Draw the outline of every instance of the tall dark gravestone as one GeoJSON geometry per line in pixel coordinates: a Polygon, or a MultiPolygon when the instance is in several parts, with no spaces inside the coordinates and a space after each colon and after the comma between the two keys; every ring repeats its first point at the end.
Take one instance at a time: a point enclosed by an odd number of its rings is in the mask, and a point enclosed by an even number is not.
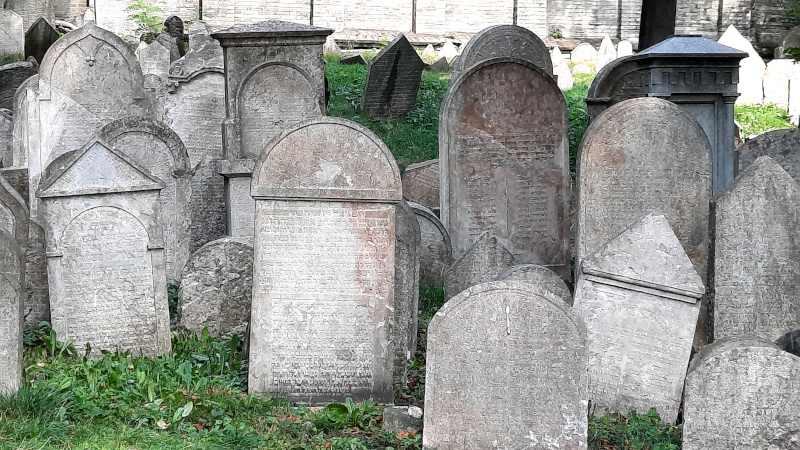
{"type": "Polygon", "coordinates": [[[362,109],[375,117],[397,117],[405,114],[414,108],[419,90],[424,63],[404,34],[400,34],[389,44],[380,51],[368,64],[367,79],[362,101],[362,109]]]}
{"type": "Polygon", "coordinates": [[[642,4],[639,35],[639,48],[644,49],[648,48],[666,39],[670,36],[675,34],[676,17],[677,7],[677,0],[643,0],[642,4]]]}
{"type": "Polygon", "coordinates": [[[45,18],[41,17],[29,28],[25,34],[24,54],[26,58],[33,56],[40,65],[43,59],[44,55],[50,47],[59,37],[59,33],[55,29],[45,18]]]}

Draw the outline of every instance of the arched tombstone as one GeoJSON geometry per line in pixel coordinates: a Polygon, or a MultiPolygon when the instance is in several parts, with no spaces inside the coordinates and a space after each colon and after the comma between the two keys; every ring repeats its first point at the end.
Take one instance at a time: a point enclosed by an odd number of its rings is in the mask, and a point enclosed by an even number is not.
{"type": "Polygon", "coordinates": [[[536,289],[543,289],[554,294],[563,300],[567,304],[571,306],[573,302],[573,297],[568,286],[556,273],[546,267],[530,264],[524,264],[510,267],[504,270],[496,277],[496,281],[509,281],[522,282],[534,285],[536,289]]]}
{"type": "Polygon", "coordinates": [[[569,231],[569,199],[571,188],[568,135],[568,109],[563,96],[554,79],[538,67],[527,61],[508,58],[495,58],[473,66],[451,85],[444,97],[439,120],[439,148],[441,220],[450,233],[454,259],[460,258],[484,231],[489,231],[511,252],[518,263],[532,263],[551,266],[563,277],[568,278],[571,253],[569,231]]]}
{"type": "Polygon", "coordinates": [[[24,38],[25,28],[23,22],[23,18],[13,10],[9,9],[0,8],[0,55],[23,55],[25,42],[24,38]]]}
{"type": "Polygon", "coordinates": [[[452,248],[447,231],[434,213],[429,209],[417,203],[409,202],[410,206],[417,218],[420,230],[421,237],[420,260],[420,284],[428,284],[443,283],[445,273],[452,263],[452,248]]]}
{"type": "Polygon", "coordinates": [[[43,17],[52,22],[55,20],[54,9],[55,0],[4,0],[3,5],[6,10],[17,12],[22,19],[22,28],[23,32],[31,27],[38,18],[43,17]]]}
{"type": "Polygon", "coordinates": [[[394,355],[393,335],[395,278],[395,204],[402,199],[400,176],[392,154],[379,138],[361,125],[339,118],[326,117],[298,123],[284,131],[265,147],[255,165],[251,190],[255,204],[254,278],[248,391],[271,396],[282,395],[294,401],[314,403],[372,398],[379,403],[393,402],[392,380],[394,355]]]}
{"type": "Polygon", "coordinates": [[[534,448],[587,449],[588,369],[586,328],[582,321],[560,297],[545,289],[532,289],[532,285],[522,282],[503,281],[480,284],[464,291],[446,303],[432,319],[428,329],[423,447],[437,449],[534,448]]]}
{"type": "Polygon", "coordinates": [[[453,80],[472,67],[487,60],[500,57],[512,58],[527,61],[541,69],[549,75],[553,76],[553,67],[548,48],[536,34],[526,28],[515,25],[493,25],[480,31],[468,41],[463,49],[453,70],[453,80]]]}

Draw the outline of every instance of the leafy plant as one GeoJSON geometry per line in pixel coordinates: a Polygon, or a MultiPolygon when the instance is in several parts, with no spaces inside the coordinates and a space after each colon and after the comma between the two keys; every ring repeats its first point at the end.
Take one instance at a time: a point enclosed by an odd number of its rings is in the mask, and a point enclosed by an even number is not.
{"type": "Polygon", "coordinates": [[[327,405],[325,409],[331,419],[341,426],[346,427],[368,428],[377,418],[381,413],[381,409],[373,405],[372,398],[359,403],[354,402],[351,397],[347,397],[344,404],[334,403],[327,405]]]}
{"type": "Polygon", "coordinates": [[[648,450],[677,450],[681,448],[681,427],[671,424],[664,424],[656,410],[651,408],[646,414],[639,414],[632,410],[628,415],[617,413],[609,413],[599,418],[594,415],[594,407],[591,407],[589,417],[589,448],[593,449],[648,450]]]}
{"type": "Polygon", "coordinates": [[[563,28],[559,26],[551,26],[549,35],[556,39],[560,39],[563,38],[563,28]]]}
{"type": "Polygon", "coordinates": [[[787,128],[794,128],[786,111],[771,104],[763,104],[761,105],[735,105],[735,117],[743,129],[744,138],[748,138],[753,136],[762,134],[768,131],[787,128]]]}
{"type": "Polygon", "coordinates": [[[131,0],[131,4],[125,10],[131,12],[128,17],[137,22],[139,28],[137,29],[142,33],[153,33],[155,34],[161,31],[162,25],[162,20],[158,14],[165,12],[160,7],[151,5],[145,0],[131,0]]]}

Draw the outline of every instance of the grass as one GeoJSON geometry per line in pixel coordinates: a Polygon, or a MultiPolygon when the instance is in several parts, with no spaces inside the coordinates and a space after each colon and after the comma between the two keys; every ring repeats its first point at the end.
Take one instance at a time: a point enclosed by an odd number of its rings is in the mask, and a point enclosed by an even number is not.
{"type": "Polygon", "coordinates": [[[768,131],[789,128],[796,128],[791,123],[788,113],[774,105],[770,104],[764,104],[762,105],[739,105],[735,106],[735,117],[743,129],[743,134],[746,139],[762,134],[768,131]]]}
{"type": "Polygon", "coordinates": [[[0,54],[0,65],[3,65],[21,61],[24,61],[25,59],[23,54],[0,54]]]}

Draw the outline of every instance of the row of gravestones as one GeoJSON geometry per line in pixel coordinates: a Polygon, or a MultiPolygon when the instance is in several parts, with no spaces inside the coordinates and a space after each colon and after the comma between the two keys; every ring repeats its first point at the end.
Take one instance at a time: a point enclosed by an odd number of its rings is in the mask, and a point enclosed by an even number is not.
{"type": "Polygon", "coordinates": [[[0,55],[23,55],[27,58],[32,57],[40,64],[44,54],[53,42],[58,39],[59,35],[55,28],[43,17],[30,24],[26,31],[23,22],[23,18],[10,9],[0,9],[0,55]]]}

